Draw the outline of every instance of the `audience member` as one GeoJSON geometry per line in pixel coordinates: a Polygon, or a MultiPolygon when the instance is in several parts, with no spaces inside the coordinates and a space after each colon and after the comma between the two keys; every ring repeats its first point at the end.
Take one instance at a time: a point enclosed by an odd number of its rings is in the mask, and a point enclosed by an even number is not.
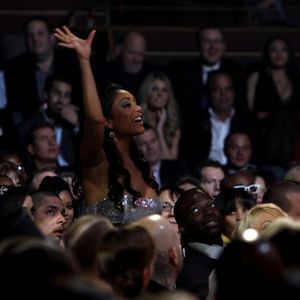
{"type": "Polygon", "coordinates": [[[62,238],[66,228],[67,221],[65,215],[65,208],[63,203],[61,199],[53,193],[45,191],[37,191],[32,194],[33,206],[31,210],[32,212],[33,218],[38,228],[44,235],[48,237],[52,237],[58,244],[62,245],[62,238]]]}
{"type": "Polygon", "coordinates": [[[252,142],[247,132],[237,131],[231,131],[225,139],[224,144],[224,151],[227,158],[227,163],[225,167],[224,167],[226,174],[231,174],[238,171],[245,170],[251,170],[253,171],[257,169],[257,166],[251,163],[253,160],[253,151],[252,142]]]}
{"type": "Polygon", "coordinates": [[[210,74],[207,85],[209,98],[209,107],[202,110],[197,110],[190,112],[189,116],[190,122],[185,124],[188,125],[187,130],[183,133],[182,140],[182,155],[184,159],[188,160],[191,164],[198,163],[208,158],[218,161],[223,165],[227,164],[227,159],[224,152],[224,141],[229,132],[239,130],[247,132],[251,137],[258,137],[258,133],[255,124],[255,120],[251,113],[234,110],[235,93],[232,80],[229,74],[222,71],[215,71],[210,74]],[[189,146],[193,143],[193,147],[189,146]]]}
{"type": "Polygon", "coordinates": [[[147,230],[140,226],[134,225],[129,225],[125,226],[122,226],[108,232],[103,238],[98,251],[98,264],[100,277],[112,286],[114,292],[117,298],[126,299],[131,299],[136,298],[142,294],[150,280],[151,279],[154,267],[155,247],[154,242],[147,230]]]}
{"type": "Polygon", "coordinates": [[[73,197],[69,187],[68,183],[59,177],[57,176],[48,176],[44,177],[39,186],[38,192],[39,191],[45,191],[53,193],[61,199],[65,208],[65,214],[64,214],[66,221],[65,227],[68,228],[72,222],[76,221],[76,219],[79,215],[80,211],[80,206],[75,200],[73,197]]]}
{"type": "Polygon", "coordinates": [[[218,70],[229,74],[233,81],[233,88],[236,92],[236,99],[234,106],[239,110],[244,110],[246,106],[244,94],[245,94],[245,77],[243,67],[236,62],[231,61],[225,57],[226,43],[223,31],[219,28],[215,26],[208,26],[200,29],[197,33],[197,45],[199,46],[201,57],[195,61],[188,63],[171,64],[170,69],[170,74],[175,93],[176,98],[178,101],[183,120],[184,123],[190,119],[190,113],[201,108],[207,108],[209,104],[206,91],[206,84],[210,72],[218,70]]]}
{"type": "Polygon", "coordinates": [[[174,96],[173,89],[169,79],[163,72],[152,72],[144,80],[141,85],[137,98],[141,106],[143,113],[143,120],[156,129],[158,135],[160,146],[160,155],[161,159],[177,159],[179,150],[179,143],[181,135],[181,120],[178,109],[176,100],[174,96]]]}
{"type": "Polygon", "coordinates": [[[25,184],[25,182],[26,178],[24,177],[22,172],[20,172],[17,166],[13,163],[7,161],[5,162],[0,163],[0,174],[8,176],[12,181],[14,186],[20,186],[25,184]]]}
{"type": "Polygon", "coordinates": [[[43,179],[44,178],[47,176],[57,176],[57,175],[54,168],[50,167],[46,167],[46,168],[36,170],[31,173],[27,184],[31,193],[37,191],[39,188],[39,186],[43,179]]]}
{"type": "Polygon", "coordinates": [[[142,33],[135,31],[127,31],[124,35],[120,44],[120,56],[115,60],[110,61],[101,66],[95,66],[96,76],[98,85],[102,87],[105,90],[111,83],[115,83],[123,87],[133,95],[137,95],[140,86],[146,75],[158,68],[145,61],[146,46],[146,39],[142,33]]]}
{"type": "Polygon", "coordinates": [[[223,250],[223,244],[221,236],[222,220],[220,213],[217,208],[214,199],[201,188],[195,188],[184,192],[177,200],[174,210],[175,218],[178,224],[182,240],[182,245],[184,249],[184,258],[182,271],[179,275],[177,282],[177,288],[187,290],[197,295],[198,299],[205,299],[209,291],[209,276],[216,266],[219,256],[223,250]]]}
{"type": "Polygon", "coordinates": [[[31,210],[33,206],[33,201],[29,191],[27,187],[25,186],[16,186],[14,187],[10,187],[4,194],[0,196],[0,211],[4,211],[15,210],[21,208],[25,208],[29,215],[31,215],[31,210]]]}
{"type": "Polygon", "coordinates": [[[296,165],[290,167],[286,172],[284,176],[284,180],[290,180],[300,182],[300,164],[296,164],[296,165]]]}
{"type": "Polygon", "coordinates": [[[296,143],[298,132],[298,123],[300,107],[298,100],[300,95],[299,84],[299,73],[295,62],[293,56],[291,48],[288,42],[285,38],[278,36],[273,36],[267,42],[263,51],[261,67],[251,73],[248,78],[248,95],[249,107],[255,114],[260,126],[264,141],[263,156],[263,164],[272,166],[274,165],[284,169],[288,167],[291,160],[296,143]]]}
{"type": "Polygon", "coordinates": [[[227,244],[231,242],[232,234],[235,228],[244,217],[249,209],[256,205],[256,199],[249,193],[241,189],[229,188],[227,189],[223,189],[218,195],[215,199],[217,207],[218,208],[223,219],[222,240],[227,244]]]}
{"type": "Polygon", "coordinates": [[[160,187],[168,183],[180,175],[185,172],[185,164],[178,160],[170,160],[161,158],[161,144],[159,140],[159,135],[157,130],[151,126],[146,123],[144,124],[145,132],[135,137],[136,143],[139,150],[143,153],[146,160],[150,165],[152,169],[153,174],[156,180],[160,187]]]}
{"type": "Polygon", "coordinates": [[[197,165],[196,166],[193,173],[196,178],[200,180],[200,185],[211,197],[215,198],[220,192],[221,181],[223,180],[225,175],[222,166],[219,162],[212,160],[208,159],[203,162],[197,165]]]}
{"type": "Polygon", "coordinates": [[[293,181],[285,180],[281,180],[272,183],[268,188],[264,194],[263,198],[262,203],[273,203],[280,207],[284,211],[290,216],[295,219],[300,219],[300,183],[293,181]]]}
{"type": "Polygon", "coordinates": [[[123,202],[124,194],[128,194],[136,198],[144,197],[139,202],[133,202],[137,212],[141,210],[145,213],[161,212],[161,207],[158,199],[154,199],[157,195],[157,183],[151,174],[149,164],[143,159],[134,142],[133,137],[144,132],[141,109],[137,104],[133,95],[127,91],[112,85],[106,92],[106,97],[100,102],[90,63],[91,46],[96,30],[91,31],[86,41],[77,37],[68,30],[67,26],[62,29],[56,29],[55,35],[63,47],[74,49],[77,53],[82,74],[83,90],[84,99],[83,103],[85,120],[84,125],[83,139],[80,149],[81,170],[82,184],[87,205],[95,205],[99,200],[99,204],[108,215],[114,210],[118,218],[123,220],[124,212],[123,202]],[[151,204],[156,203],[155,210],[146,204],[151,197],[151,204]]]}
{"type": "Polygon", "coordinates": [[[26,136],[28,132],[35,124],[39,124],[43,122],[52,124],[55,130],[57,144],[59,145],[58,163],[60,166],[67,165],[74,166],[76,157],[76,135],[79,129],[79,108],[71,103],[72,86],[70,80],[58,74],[50,75],[46,80],[44,90],[44,98],[46,102],[46,108],[34,115],[25,122],[21,124],[20,130],[23,136],[26,136]]]}
{"type": "Polygon", "coordinates": [[[71,225],[66,231],[63,237],[64,244],[67,252],[71,253],[78,263],[82,275],[90,281],[91,281],[101,288],[110,289],[110,286],[104,283],[100,278],[98,269],[97,256],[101,242],[106,233],[113,229],[112,223],[106,218],[99,216],[89,215],[79,216],[76,222],[71,224],[71,225]]]}
{"type": "Polygon", "coordinates": [[[232,237],[234,238],[238,238],[242,236],[244,232],[248,229],[255,229],[259,233],[263,232],[268,225],[274,220],[278,218],[288,217],[288,214],[284,212],[281,208],[273,203],[264,203],[262,204],[258,204],[247,211],[243,219],[238,223],[233,232],[232,237]]]}
{"type": "Polygon", "coordinates": [[[25,143],[27,151],[29,155],[28,164],[28,169],[30,173],[36,170],[43,169],[47,167],[57,168],[58,164],[59,147],[56,141],[56,137],[54,127],[49,123],[42,122],[33,125],[28,132],[25,143]]]}
{"type": "Polygon", "coordinates": [[[17,125],[39,111],[43,103],[43,93],[45,80],[51,74],[56,73],[69,77],[74,88],[74,99],[76,95],[78,101],[81,97],[80,92],[80,77],[78,67],[78,63],[73,55],[55,47],[55,42],[51,26],[48,20],[40,16],[33,16],[26,20],[23,29],[27,47],[27,51],[13,58],[7,62],[4,70],[7,93],[8,105],[7,107],[12,111],[14,120],[17,125]]]}
{"type": "Polygon", "coordinates": [[[170,223],[163,217],[159,215],[151,215],[140,219],[134,224],[136,224],[146,229],[150,234],[155,244],[156,249],[155,254],[154,271],[150,281],[147,287],[147,291],[151,293],[155,293],[166,290],[175,291],[176,287],[176,280],[182,268],[182,254],[179,236],[170,223]]]}

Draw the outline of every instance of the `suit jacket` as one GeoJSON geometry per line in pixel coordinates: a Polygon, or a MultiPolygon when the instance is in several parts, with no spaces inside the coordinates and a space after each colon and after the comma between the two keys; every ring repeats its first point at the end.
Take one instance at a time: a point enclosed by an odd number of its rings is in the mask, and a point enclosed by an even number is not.
{"type": "MultiPolygon", "coordinates": [[[[74,131],[74,127],[66,122],[61,122],[63,123],[59,124],[62,129],[62,134],[61,141],[59,145],[59,153],[63,158],[70,166],[74,166],[76,162],[77,154],[77,135],[74,131]]],[[[55,127],[57,126],[52,119],[48,118],[45,113],[41,112],[35,115],[31,118],[24,122],[20,128],[21,136],[26,137],[31,127],[37,124],[48,122],[55,127]]]]}
{"type": "MultiPolygon", "coordinates": [[[[202,72],[203,60],[200,58],[190,63],[182,62],[176,62],[168,66],[169,75],[174,89],[175,96],[178,102],[184,125],[189,119],[192,111],[207,107],[206,90],[202,78],[202,72]]],[[[230,74],[233,80],[234,88],[236,96],[235,108],[239,110],[246,110],[247,104],[245,100],[245,75],[242,66],[235,62],[225,59],[221,59],[219,71],[220,70],[224,71],[230,74]]]]}
{"type": "MultiPolygon", "coordinates": [[[[185,130],[182,135],[182,139],[180,147],[180,157],[188,162],[192,168],[197,163],[201,162],[208,158],[211,146],[212,139],[210,115],[207,107],[206,109],[198,110],[191,113],[189,121],[186,125],[185,130]]],[[[259,131],[253,114],[249,112],[236,111],[231,120],[230,129],[229,131],[234,131],[238,130],[247,132],[253,142],[253,147],[255,151],[260,143],[259,131]]]]}
{"type": "MultiPolygon", "coordinates": [[[[27,51],[9,60],[6,64],[4,70],[7,94],[8,108],[12,111],[15,122],[19,124],[32,116],[39,111],[42,99],[39,98],[36,79],[34,59],[27,51]]],[[[78,62],[73,52],[68,52],[63,49],[56,49],[54,54],[53,73],[57,73],[68,78],[72,84],[74,97],[72,98],[76,104],[81,102],[81,93],[80,74],[78,62]]]]}
{"type": "Polygon", "coordinates": [[[176,286],[177,289],[182,289],[187,290],[197,295],[198,299],[206,299],[209,289],[209,285],[208,280],[211,273],[216,266],[217,260],[209,257],[202,253],[191,248],[188,245],[185,249],[185,255],[183,263],[183,268],[177,279],[176,286]]]}
{"type": "Polygon", "coordinates": [[[163,186],[174,180],[180,176],[183,176],[186,172],[187,174],[187,166],[186,162],[178,160],[163,160],[161,161],[160,170],[159,169],[160,173],[161,186],[163,186]]]}

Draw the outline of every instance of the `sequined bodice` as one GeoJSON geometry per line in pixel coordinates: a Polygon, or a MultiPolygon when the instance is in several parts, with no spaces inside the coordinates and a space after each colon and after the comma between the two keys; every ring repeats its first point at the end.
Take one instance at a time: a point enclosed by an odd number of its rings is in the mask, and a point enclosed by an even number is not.
{"type": "Polygon", "coordinates": [[[153,214],[161,214],[162,210],[161,201],[157,198],[140,198],[133,200],[133,197],[129,195],[124,195],[122,202],[124,208],[123,211],[116,208],[114,202],[108,199],[101,201],[87,207],[87,213],[90,213],[104,216],[111,220],[112,224],[126,224],[137,220],[145,216],[153,214]]]}

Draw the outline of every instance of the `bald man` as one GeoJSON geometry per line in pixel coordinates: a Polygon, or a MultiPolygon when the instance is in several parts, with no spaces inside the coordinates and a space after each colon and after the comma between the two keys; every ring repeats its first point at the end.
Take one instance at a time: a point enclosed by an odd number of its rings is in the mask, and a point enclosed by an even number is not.
{"type": "Polygon", "coordinates": [[[112,83],[116,83],[120,85],[125,89],[129,91],[134,95],[137,95],[141,84],[145,77],[151,72],[161,69],[161,66],[157,66],[146,61],[147,43],[145,37],[141,32],[133,31],[128,31],[123,36],[120,44],[119,45],[119,54],[116,60],[111,60],[100,66],[95,65],[94,69],[97,83],[101,86],[103,90],[112,83]]]}
{"type": "Polygon", "coordinates": [[[177,277],[182,267],[182,255],[180,241],[178,233],[174,229],[169,221],[165,218],[159,215],[151,215],[142,218],[135,222],[135,224],[142,226],[149,232],[155,243],[156,247],[155,268],[150,283],[148,284],[147,291],[152,293],[159,292],[163,290],[175,290],[175,285],[177,277]]]}

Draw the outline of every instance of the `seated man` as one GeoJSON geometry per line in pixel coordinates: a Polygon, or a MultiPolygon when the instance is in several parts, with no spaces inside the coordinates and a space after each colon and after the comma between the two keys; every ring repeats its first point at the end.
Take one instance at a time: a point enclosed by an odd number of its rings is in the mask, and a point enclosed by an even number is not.
{"type": "Polygon", "coordinates": [[[219,162],[208,159],[208,160],[204,161],[204,162],[197,165],[194,171],[194,176],[199,179],[200,183],[200,185],[210,196],[214,198],[215,197],[220,193],[220,186],[221,182],[224,178],[224,172],[222,166],[219,162]]]}
{"type": "Polygon", "coordinates": [[[216,266],[219,257],[223,250],[223,244],[221,235],[222,225],[222,219],[219,211],[217,208],[213,198],[208,195],[205,191],[200,188],[195,188],[184,192],[179,198],[175,204],[174,213],[181,235],[184,252],[183,268],[177,280],[177,289],[185,289],[195,294],[201,299],[206,299],[209,291],[209,276],[216,266]]]}
{"type": "Polygon", "coordinates": [[[42,169],[48,167],[56,168],[58,159],[59,149],[58,145],[56,141],[56,137],[54,129],[52,125],[48,123],[43,123],[39,124],[35,124],[30,130],[26,138],[26,149],[29,155],[28,170],[29,174],[34,170],[38,169],[42,169]]]}
{"type": "Polygon", "coordinates": [[[60,166],[74,165],[76,156],[76,135],[79,130],[79,116],[78,114],[79,108],[72,103],[72,86],[70,81],[66,77],[56,74],[48,77],[45,84],[44,92],[44,96],[46,108],[35,115],[21,125],[20,130],[23,136],[26,136],[28,131],[35,123],[48,122],[54,126],[56,135],[56,139],[59,146],[59,151],[58,162],[60,166]]]}

